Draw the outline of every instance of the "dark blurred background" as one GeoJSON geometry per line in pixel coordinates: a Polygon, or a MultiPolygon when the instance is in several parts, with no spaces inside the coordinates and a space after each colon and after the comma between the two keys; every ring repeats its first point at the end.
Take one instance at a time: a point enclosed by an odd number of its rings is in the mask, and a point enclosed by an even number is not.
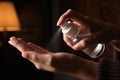
{"type": "MultiPolygon", "coordinates": [[[[71,49],[63,42],[61,32],[60,35],[55,38],[59,27],[55,25],[60,15],[64,13],[66,10],[70,8],[75,10],[90,17],[102,20],[108,22],[112,23],[116,23],[118,21],[120,13],[119,8],[120,8],[119,5],[120,1],[118,0],[0,0],[1,1],[8,1],[12,2],[15,6],[20,23],[21,30],[19,31],[7,31],[6,39],[4,36],[4,32],[1,31],[0,34],[0,74],[1,80],[15,80],[19,79],[24,80],[28,79],[35,80],[62,80],[66,79],[71,80],[81,80],[70,76],[54,73],[49,72],[45,71],[37,70],[33,64],[29,61],[21,57],[21,53],[17,50],[8,44],[7,42],[9,39],[9,37],[13,36],[20,37],[27,41],[30,41],[47,49],[55,52],[60,51],[64,51],[74,53],[83,57],[90,59],[89,57],[81,52],[76,52],[71,49]],[[80,53],[82,54],[77,54],[80,53]]],[[[107,47],[109,47],[107,51],[105,52],[111,52],[111,50],[112,50],[110,46],[107,47]]]]}

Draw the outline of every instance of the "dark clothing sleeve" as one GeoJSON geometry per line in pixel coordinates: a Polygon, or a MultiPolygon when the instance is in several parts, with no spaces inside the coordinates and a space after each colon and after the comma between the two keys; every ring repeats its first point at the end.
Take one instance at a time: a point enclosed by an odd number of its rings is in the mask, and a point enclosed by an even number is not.
{"type": "Polygon", "coordinates": [[[99,65],[98,78],[97,76],[98,79],[96,80],[120,80],[120,62],[113,61],[109,61],[104,59],[100,61],[102,62],[99,63],[99,65]]]}
{"type": "Polygon", "coordinates": [[[109,60],[101,59],[100,63],[99,64],[98,71],[99,69],[98,73],[97,80],[120,80],[120,52],[116,51],[112,53],[116,55],[114,57],[115,59],[111,61],[109,60]]]}

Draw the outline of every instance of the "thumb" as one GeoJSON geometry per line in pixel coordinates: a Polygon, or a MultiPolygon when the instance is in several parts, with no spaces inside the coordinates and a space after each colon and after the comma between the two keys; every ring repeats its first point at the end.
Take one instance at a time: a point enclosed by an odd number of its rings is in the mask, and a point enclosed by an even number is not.
{"type": "Polygon", "coordinates": [[[91,45],[97,42],[98,41],[95,41],[93,37],[89,36],[91,37],[87,37],[81,40],[71,48],[75,49],[73,50],[82,50],[89,46],[90,45],[91,45]]]}

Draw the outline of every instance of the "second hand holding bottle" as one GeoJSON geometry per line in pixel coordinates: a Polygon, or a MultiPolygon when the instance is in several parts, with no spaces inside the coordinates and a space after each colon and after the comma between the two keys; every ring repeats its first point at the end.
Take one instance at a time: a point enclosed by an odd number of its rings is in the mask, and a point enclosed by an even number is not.
{"type": "MultiPolygon", "coordinates": [[[[90,31],[88,30],[83,31],[83,30],[78,27],[74,24],[73,25],[72,21],[68,21],[66,22],[65,22],[61,25],[62,33],[69,37],[72,41],[73,44],[75,45],[76,44],[82,39],[91,35],[90,31]]],[[[97,43],[99,44],[94,44],[89,46],[83,50],[82,51],[88,55],[93,58],[97,58],[101,55],[102,55],[105,49],[105,44],[97,43]]]]}

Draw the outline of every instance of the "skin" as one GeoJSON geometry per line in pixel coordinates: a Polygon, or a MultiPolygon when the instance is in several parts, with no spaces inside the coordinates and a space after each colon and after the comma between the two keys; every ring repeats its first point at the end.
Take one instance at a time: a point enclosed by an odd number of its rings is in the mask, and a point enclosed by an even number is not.
{"type": "Polygon", "coordinates": [[[64,23],[67,20],[72,20],[74,24],[83,29],[85,28],[89,28],[91,33],[91,36],[85,38],[79,41],[79,43],[75,45],[72,45],[72,44],[69,38],[63,34],[63,38],[67,45],[74,49],[75,50],[81,50],[85,48],[89,45],[97,43],[108,43],[112,41],[112,40],[116,40],[120,38],[120,29],[118,25],[120,24],[116,24],[112,25],[114,24],[105,23],[101,21],[93,19],[92,19],[77,12],[73,10],[69,9],[62,15],[61,15],[59,19],[58,18],[57,26],[61,26],[63,22],[64,23]]]}
{"type": "Polygon", "coordinates": [[[40,70],[44,70],[52,72],[62,73],[65,74],[77,77],[84,80],[84,79],[87,80],[95,80],[95,78],[97,71],[97,63],[87,60],[86,60],[75,55],[69,53],[59,52],[56,53],[48,51],[49,50],[44,49],[41,47],[30,42],[26,42],[20,38],[12,37],[11,37],[9,41],[8,40],[9,44],[10,44],[16,48],[22,53],[22,57],[23,57],[27,59],[33,63],[36,67],[36,68],[40,70]]]}
{"type": "MultiPolygon", "coordinates": [[[[11,37],[9,41],[8,41],[10,45],[11,45],[17,49],[22,53],[22,57],[26,58],[27,59],[33,63],[36,67],[36,68],[40,70],[44,70],[52,72],[56,72],[65,74],[77,77],[84,80],[96,80],[96,76],[97,72],[98,63],[87,60],[72,54],[68,53],[60,52],[56,52],[58,53],[51,52],[37,45],[30,42],[26,42],[20,38],[15,37],[11,37]]],[[[116,40],[117,42],[120,37],[120,30],[118,26],[118,24],[114,24],[116,25],[106,23],[96,20],[92,19],[77,12],[70,9],[68,9],[63,15],[62,14],[58,20],[57,25],[57,26],[61,26],[64,21],[69,20],[69,19],[73,21],[73,23],[82,29],[86,29],[86,28],[90,30],[91,34],[91,36],[85,38],[79,41],[76,45],[72,45],[71,41],[68,37],[63,34],[63,38],[67,45],[71,47],[73,49],[78,51],[83,49],[87,47],[88,45],[96,43],[112,43],[112,44],[115,48],[115,42],[116,40]],[[114,42],[114,43],[111,42],[115,41],[114,42]],[[117,27],[114,27],[115,26],[117,27]]]]}

